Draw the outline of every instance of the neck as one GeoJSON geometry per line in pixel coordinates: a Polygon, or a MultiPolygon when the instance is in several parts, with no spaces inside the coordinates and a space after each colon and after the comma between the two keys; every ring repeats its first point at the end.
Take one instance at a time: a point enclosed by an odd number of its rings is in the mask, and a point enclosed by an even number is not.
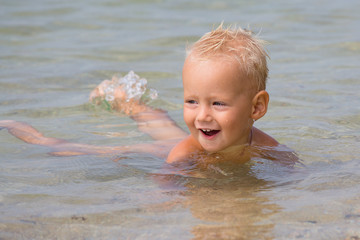
{"type": "Polygon", "coordinates": [[[253,128],[251,127],[246,143],[241,145],[238,145],[231,147],[219,152],[209,153],[208,155],[218,160],[219,161],[241,162],[245,162],[249,160],[250,155],[250,151],[249,150],[251,146],[253,138],[253,128]]]}

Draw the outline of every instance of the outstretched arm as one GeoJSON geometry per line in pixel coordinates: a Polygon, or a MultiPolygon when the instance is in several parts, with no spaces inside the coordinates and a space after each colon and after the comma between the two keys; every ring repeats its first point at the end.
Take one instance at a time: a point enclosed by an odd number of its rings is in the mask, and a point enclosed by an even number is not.
{"type": "MultiPolygon", "coordinates": [[[[165,111],[151,108],[139,100],[132,99],[126,100],[127,95],[120,85],[114,91],[114,101],[111,102],[111,106],[114,110],[125,113],[137,122],[139,130],[143,131],[152,137],[156,141],[150,144],[139,144],[128,146],[109,147],[84,144],[72,143],[62,139],[46,137],[34,128],[26,123],[9,120],[4,120],[0,121],[0,128],[6,128],[11,134],[27,143],[47,146],[53,149],[52,155],[65,156],[91,154],[115,154],[131,152],[139,152],[148,153],[162,157],[166,157],[169,151],[179,140],[186,137],[187,133],[180,128],[168,115],[165,111]]],[[[103,101],[105,97],[105,90],[111,81],[105,80],[90,93],[90,100],[96,103],[103,101]]]]}
{"type": "Polygon", "coordinates": [[[27,143],[46,146],[53,146],[61,144],[66,143],[66,141],[61,139],[44,137],[41,133],[31,126],[23,122],[19,122],[11,120],[3,120],[1,121],[0,122],[0,128],[5,128],[9,131],[8,132],[27,143]]]}
{"type": "Polygon", "coordinates": [[[0,129],[5,128],[14,136],[22,140],[27,143],[32,144],[40,145],[49,147],[54,151],[50,154],[57,156],[72,156],[76,155],[99,154],[117,154],[135,152],[140,152],[149,153],[161,157],[165,157],[169,151],[170,145],[175,143],[167,142],[157,142],[150,144],[140,144],[128,146],[117,146],[113,147],[107,146],[97,146],[85,144],[73,143],[66,141],[66,140],[48,137],[46,137],[30,125],[23,122],[19,122],[11,120],[0,120],[0,129]]]}
{"type": "MultiPolygon", "coordinates": [[[[112,109],[116,111],[125,113],[137,122],[139,130],[151,136],[155,140],[164,141],[162,140],[182,139],[189,135],[177,125],[169,116],[164,110],[155,109],[143,103],[139,100],[133,99],[126,99],[126,94],[121,85],[114,88],[114,100],[110,102],[112,109]]],[[[90,101],[95,103],[99,103],[105,99],[105,89],[111,84],[117,80],[116,76],[111,81],[105,80],[101,83],[91,92],[90,97],[90,101]]]]}

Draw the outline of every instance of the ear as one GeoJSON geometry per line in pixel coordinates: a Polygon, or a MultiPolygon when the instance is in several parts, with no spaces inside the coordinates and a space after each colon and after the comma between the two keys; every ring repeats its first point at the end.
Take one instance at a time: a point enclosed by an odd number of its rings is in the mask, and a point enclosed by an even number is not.
{"type": "Polygon", "coordinates": [[[252,101],[252,111],[251,115],[252,119],[257,120],[264,116],[266,114],[268,106],[269,98],[269,94],[264,90],[262,90],[255,95],[252,101]]]}

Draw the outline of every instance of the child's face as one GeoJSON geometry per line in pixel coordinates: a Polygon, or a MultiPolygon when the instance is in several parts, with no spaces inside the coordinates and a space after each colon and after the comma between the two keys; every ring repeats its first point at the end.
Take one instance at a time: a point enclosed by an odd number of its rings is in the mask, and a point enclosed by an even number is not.
{"type": "Polygon", "coordinates": [[[231,151],[236,151],[236,146],[242,146],[249,142],[249,136],[253,122],[251,118],[252,106],[252,98],[248,91],[252,90],[251,85],[247,79],[243,78],[238,69],[238,65],[233,61],[221,59],[212,59],[204,61],[196,59],[196,57],[189,56],[184,63],[183,73],[184,99],[184,119],[192,135],[206,151],[210,152],[231,151]]]}

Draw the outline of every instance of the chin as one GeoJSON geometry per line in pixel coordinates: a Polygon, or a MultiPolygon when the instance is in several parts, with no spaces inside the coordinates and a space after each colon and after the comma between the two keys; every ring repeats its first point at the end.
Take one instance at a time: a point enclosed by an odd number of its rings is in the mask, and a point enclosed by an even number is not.
{"type": "Polygon", "coordinates": [[[209,153],[214,153],[219,152],[223,150],[223,148],[215,147],[210,147],[202,146],[205,151],[209,153]]]}

